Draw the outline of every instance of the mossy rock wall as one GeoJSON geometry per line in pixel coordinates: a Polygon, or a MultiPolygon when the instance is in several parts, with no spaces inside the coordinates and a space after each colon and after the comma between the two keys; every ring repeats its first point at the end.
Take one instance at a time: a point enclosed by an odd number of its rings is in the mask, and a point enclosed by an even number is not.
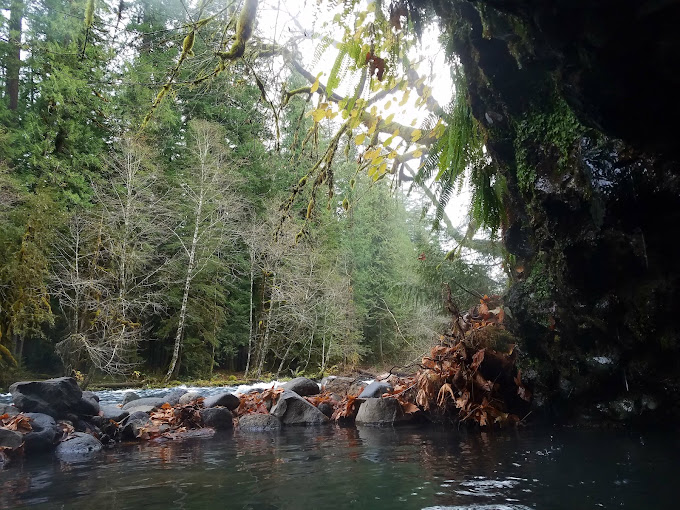
{"type": "Polygon", "coordinates": [[[660,418],[680,414],[676,396],[680,388],[680,328],[675,316],[680,309],[680,278],[677,227],[680,222],[680,182],[675,130],[662,127],[680,118],[680,103],[675,99],[680,81],[680,42],[676,28],[680,15],[678,3],[649,1],[607,1],[433,0],[433,5],[444,25],[450,53],[460,59],[466,75],[472,112],[488,136],[487,148],[508,183],[503,239],[515,271],[505,300],[512,314],[514,330],[523,341],[525,373],[534,380],[539,402],[554,417],[596,419],[660,418]],[[623,398],[633,402],[634,412],[622,417],[617,404],[623,398]]]}

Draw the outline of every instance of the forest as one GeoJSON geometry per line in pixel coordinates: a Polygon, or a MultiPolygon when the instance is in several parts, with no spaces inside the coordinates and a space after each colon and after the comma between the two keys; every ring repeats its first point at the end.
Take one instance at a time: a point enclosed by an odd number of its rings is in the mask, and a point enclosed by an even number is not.
{"type": "Polygon", "coordinates": [[[432,95],[434,78],[421,51],[427,30],[418,9],[406,10],[406,4],[331,2],[329,14],[302,15],[310,2],[219,1],[146,0],[3,0],[0,36],[0,387],[28,375],[74,374],[88,381],[109,378],[185,380],[237,373],[254,378],[329,374],[364,367],[407,366],[428,352],[448,321],[441,293],[448,287],[457,306],[466,310],[483,296],[503,292],[505,263],[495,239],[501,226],[503,179],[491,173],[482,133],[470,111],[462,69],[450,55],[447,62],[456,93],[449,104],[439,105],[432,95]],[[455,218],[445,206],[462,189],[471,189],[469,207],[455,218]]]}

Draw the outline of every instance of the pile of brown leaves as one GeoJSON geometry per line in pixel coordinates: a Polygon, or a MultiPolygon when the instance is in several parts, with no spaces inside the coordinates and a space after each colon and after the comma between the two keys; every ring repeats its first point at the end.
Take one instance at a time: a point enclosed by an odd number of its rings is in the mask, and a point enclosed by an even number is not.
{"type": "Polygon", "coordinates": [[[200,398],[183,405],[172,406],[167,403],[163,404],[160,408],[155,411],[151,412],[149,417],[152,425],[141,429],[140,439],[155,439],[160,437],[170,439],[175,439],[189,430],[199,429],[203,427],[200,411],[203,407],[203,398],[200,398]]]}
{"type": "MultiPolygon", "coordinates": [[[[449,292],[447,307],[453,315],[449,329],[440,339],[440,343],[432,348],[430,354],[422,359],[421,369],[413,376],[399,378],[391,392],[383,394],[383,398],[394,398],[399,401],[405,414],[414,414],[422,410],[435,419],[451,418],[485,427],[518,424],[521,416],[526,415],[531,399],[531,393],[521,381],[521,375],[515,365],[517,351],[514,344],[502,344],[509,337],[503,324],[505,316],[500,296],[483,296],[478,304],[462,315],[452,303],[449,292]]],[[[333,420],[351,420],[356,416],[361,400],[355,395],[349,395],[340,402],[331,402],[335,408],[333,420]]]]}
{"type": "Polygon", "coordinates": [[[234,412],[235,415],[240,416],[253,413],[268,414],[272,406],[276,404],[280,396],[284,392],[283,388],[270,388],[258,393],[254,392],[243,395],[240,398],[241,401],[239,406],[234,412]]]}
{"type": "Polygon", "coordinates": [[[496,350],[490,347],[491,340],[502,336],[504,313],[499,296],[484,296],[477,305],[463,315],[454,315],[450,330],[442,338],[440,344],[432,348],[430,355],[422,359],[422,368],[416,378],[417,389],[416,402],[422,409],[443,415],[455,415],[462,422],[473,421],[482,426],[517,424],[520,420],[519,413],[526,413],[532,393],[523,385],[520,374],[515,365],[517,351],[514,344],[508,344],[504,350],[496,350]]]}
{"type": "Polygon", "coordinates": [[[4,428],[9,430],[16,431],[23,433],[27,433],[32,431],[32,427],[30,423],[31,419],[23,414],[19,414],[13,417],[8,414],[0,415],[0,427],[4,428]]]}

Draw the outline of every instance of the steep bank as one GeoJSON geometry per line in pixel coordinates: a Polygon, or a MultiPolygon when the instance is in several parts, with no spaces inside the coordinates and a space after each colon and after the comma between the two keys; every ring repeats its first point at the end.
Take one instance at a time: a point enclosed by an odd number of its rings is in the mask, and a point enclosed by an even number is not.
{"type": "Polygon", "coordinates": [[[677,3],[653,1],[569,1],[547,2],[510,0],[467,1],[434,0],[434,6],[444,25],[450,52],[458,55],[465,71],[472,114],[484,129],[496,176],[507,181],[503,238],[514,274],[505,302],[512,314],[514,331],[523,342],[523,374],[534,378],[537,405],[556,418],[660,419],[680,413],[675,392],[680,388],[678,325],[673,313],[680,308],[679,251],[672,236],[680,217],[680,187],[673,124],[680,111],[675,95],[680,79],[680,39],[675,28],[680,12],[677,3]]]}

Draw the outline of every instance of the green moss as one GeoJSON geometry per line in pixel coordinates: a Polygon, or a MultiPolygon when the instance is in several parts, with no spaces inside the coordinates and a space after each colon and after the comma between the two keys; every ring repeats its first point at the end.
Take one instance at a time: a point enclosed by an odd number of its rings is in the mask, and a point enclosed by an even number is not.
{"type": "Polygon", "coordinates": [[[517,177],[520,188],[526,192],[531,191],[537,178],[537,169],[539,164],[548,165],[560,175],[568,173],[570,162],[570,155],[585,131],[584,126],[579,122],[566,102],[560,96],[553,96],[550,103],[546,105],[535,104],[516,122],[515,129],[516,135],[514,140],[517,168],[517,177]]]}

